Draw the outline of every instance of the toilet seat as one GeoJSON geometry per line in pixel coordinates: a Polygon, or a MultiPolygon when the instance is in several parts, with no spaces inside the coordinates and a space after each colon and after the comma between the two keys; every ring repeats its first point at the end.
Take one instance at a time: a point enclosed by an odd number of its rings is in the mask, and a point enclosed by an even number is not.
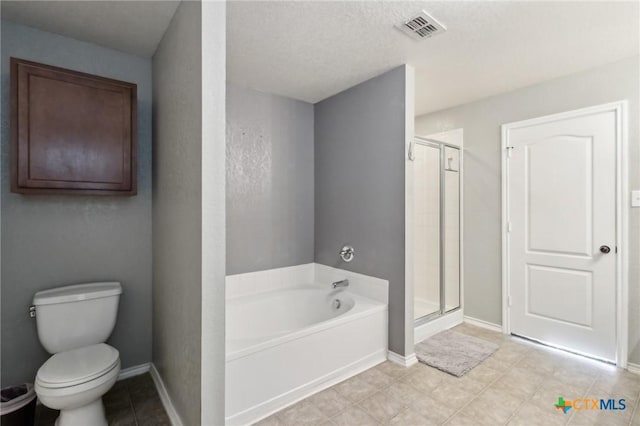
{"type": "Polygon", "coordinates": [[[103,343],[93,345],[55,354],[47,360],[37,372],[36,383],[37,388],[58,389],[81,385],[92,381],[106,375],[114,369],[120,369],[119,353],[115,348],[103,343]]]}

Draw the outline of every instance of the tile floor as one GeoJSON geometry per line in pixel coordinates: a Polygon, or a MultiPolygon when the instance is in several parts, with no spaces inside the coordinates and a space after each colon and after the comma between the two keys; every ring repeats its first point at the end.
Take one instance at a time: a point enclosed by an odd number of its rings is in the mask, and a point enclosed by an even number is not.
{"type": "MultiPolygon", "coordinates": [[[[117,382],[114,386],[103,398],[107,418],[110,426],[170,426],[171,424],[167,416],[150,375],[148,373],[117,382]]],[[[53,426],[58,415],[58,411],[39,405],[36,411],[36,426],[53,426]]]]}
{"type": "Polygon", "coordinates": [[[260,426],[313,424],[326,426],[333,425],[355,426],[360,425],[469,425],[473,426],[516,425],[548,426],[561,425],[625,425],[640,426],[640,408],[638,404],[640,392],[640,376],[602,363],[548,348],[495,332],[463,324],[454,330],[498,343],[501,347],[492,356],[461,379],[422,364],[406,368],[387,362],[381,364],[283,410],[259,422],[260,426]],[[554,407],[560,395],[566,400],[581,398],[625,398],[627,409],[619,411],[577,411],[572,409],[566,414],[554,407]]]}

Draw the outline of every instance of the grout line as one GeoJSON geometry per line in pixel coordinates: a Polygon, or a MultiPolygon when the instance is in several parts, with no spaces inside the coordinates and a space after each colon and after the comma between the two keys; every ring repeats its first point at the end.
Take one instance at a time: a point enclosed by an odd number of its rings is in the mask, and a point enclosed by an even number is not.
{"type": "MultiPolygon", "coordinates": [[[[504,369],[491,368],[501,373],[493,380],[485,384],[476,395],[461,406],[452,414],[444,420],[441,424],[448,424],[457,415],[489,390],[493,385],[519,366],[524,359],[535,353],[537,349],[537,345],[523,345],[515,339],[511,338],[498,343],[499,349],[503,347],[506,342],[515,342],[519,346],[523,346],[527,349],[513,362],[504,369]]],[[[349,403],[342,409],[337,411],[331,415],[326,415],[330,424],[334,424],[333,419],[342,414],[346,410],[352,408],[356,408],[363,411],[368,414],[366,409],[362,405],[366,400],[382,392],[386,392],[393,384],[403,383],[405,378],[409,376],[411,367],[406,369],[406,373],[396,377],[377,370],[381,373],[393,379],[390,384],[379,387],[371,394],[354,402],[344,398],[349,403]]],[[[546,382],[551,378],[557,369],[552,369],[552,371],[542,373],[540,382],[533,388],[529,395],[524,397],[506,420],[504,424],[506,424],[514,419],[521,407],[527,403],[531,402],[533,397],[544,387],[546,382]]],[[[591,376],[591,380],[582,395],[583,399],[593,390],[596,383],[604,373],[600,372],[591,376]]],[[[415,401],[406,404],[402,399],[403,406],[389,421],[400,416],[412,408],[415,401]]],[[[640,413],[640,395],[636,400],[632,410],[629,425],[633,422],[634,417],[640,413]]],[[[425,395],[430,395],[434,389],[446,383],[444,379],[433,388],[425,392],[414,387],[413,385],[409,384],[412,388],[425,395]]],[[[576,412],[573,410],[569,417],[563,420],[565,425],[571,424],[576,412]]],[[[280,420],[281,411],[274,414],[280,420]]],[[[333,389],[337,384],[328,389],[333,389]]],[[[429,368],[434,367],[425,366],[429,368]]],[[[372,417],[373,420],[378,421],[372,417]]],[[[341,397],[343,396],[338,392],[341,397]]]]}
{"type": "Polygon", "coordinates": [[[133,403],[129,387],[129,382],[125,381],[125,387],[129,403],[130,409],[133,415],[135,426],[138,426],[139,424],[136,411],[134,406],[133,403]]]}
{"type": "MultiPolygon", "coordinates": [[[[331,420],[338,416],[351,407],[355,407],[367,412],[360,405],[363,401],[372,396],[389,388],[397,381],[401,378],[395,378],[383,372],[378,370],[382,374],[392,379],[392,383],[375,389],[377,390],[370,395],[366,396],[360,400],[355,402],[343,397],[348,403],[345,407],[339,410],[331,416],[323,414],[331,424],[336,424],[331,420]]],[[[282,421],[283,420],[280,416],[282,412],[295,405],[308,400],[319,393],[332,389],[335,391],[334,387],[340,384],[359,376],[365,372],[376,368],[374,366],[356,375],[342,381],[328,388],[309,396],[298,402],[277,412],[272,415],[282,421]]],[[[340,393],[336,391],[337,394],[342,397],[340,393]]],[[[308,402],[315,406],[311,401],[308,402]]],[[[373,420],[377,420],[372,417],[373,420]]]]}
{"type": "Polygon", "coordinates": [[[133,414],[135,425],[137,426],[139,425],[138,416],[134,405],[132,399],[128,386],[127,387],[127,393],[131,410],[133,414]]]}
{"type": "MultiPolygon", "coordinates": [[[[543,386],[545,379],[544,375],[543,378],[538,385],[537,385],[529,398],[524,398],[522,402],[520,402],[516,408],[507,419],[504,424],[507,425],[511,420],[515,418],[516,415],[522,406],[526,403],[530,401],[543,386]]],[[[529,349],[517,362],[513,364],[512,368],[515,368],[516,364],[521,360],[527,356],[531,351],[532,353],[532,348],[529,349]]]]}
{"type": "MultiPolygon", "coordinates": [[[[409,367],[405,367],[406,371],[403,375],[397,377],[388,376],[392,378],[393,382],[389,385],[383,388],[384,391],[388,389],[395,384],[401,383],[403,379],[413,373],[409,372],[409,371],[413,366],[409,367]]],[[[386,423],[384,422],[381,424],[386,424],[390,422],[395,418],[399,416],[410,409],[413,403],[412,401],[410,404],[404,405],[402,409],[388,420],[386,423]]],[[[418,392],[423,393],[420,391],[408,383],[404,383],[406,384],[418,392]]],[[[359,405],[362,401],[357,406],[362,409],[366,412],[363,407],[359,405]]],[[[404,403],[404,399],[402,402],[404,403]]]]}
{"type": "Polygon", "coordinates": [[[548,377],[544,377],[535,389],[529,398],[524,400],[519,404],[517,409],[512,414],[509,418],[508,421],[512,420],[515,416],[518,411],[525,403],[530,402],[533,398],[544,385],[545,381],[548,377]]]}
{"type": "MultiPolygon", "coordinates": [[[[582,394],[582,398],[585,398],[589,393],[593,387],[600,376],[600,374],[596,375],[588,387],[586,391],[582,394]]],[[[577,411],[573,410],[565,424],[570,424],[571,420],[572,420],[576,413],[576,412],[577,411]]]]}
{"type": "MultiPolygon", "coordinates": [[[[359,401],[352,404],[354,406],[355,406],[363,411],[370,417],[375,421],[378,422],[378,420],[369,414],[367,411],[361,404],[367,399],[374,396],[379,393],[386,390],[392,386],[393,382],[390,384],[382,387],[372,394],[364,398],[359,401]]],[[[395,381],[396,379],[381,372],[381,373],[386,375],[386,376],[390,377],[395,381]]]]}
{"type": "MultiPolygon", "coordinates": [[[[515,367],[518,361],[525,357],[528,351],[527,351],[515,362],[508,367],[504,372],[504,373],[499,376],[495,379],[486,385],[478,394],[450,416],[442,423],[445,424],[448,422],[460,412],[478,398],[486,392],[489,387],[499,380],[515,367]]],[[[498,351],[499,350],[502,345],[499,345],[498,351]]],[[[478,365],[478,366],[482,366],[482,362],[478,365]]],[[[513,413],[517,412],[517,408],[515,412],[513,413]]],[[[512,418],[510,416],[509,420],[512,418]]]]}
{"type": "Polygon", "coordinates": [[[634,408],[630,418],[629,423],[630,426],[633,424],[634,418],[638,413],[640,405],[640,398],[636,398],[637,400],[634,406],[634,408]]]}
{"type": "Polygon", "coordinates": [[[529,399],[524,399],[516,408],[507,419],[505,423],[504,422],[505,425],[509,423],[516,415],[521,407],[533,397],[542,386],[542,381],[541,383],[534,391],[532,395],[529,399]]]}
{"type": "MultiPolygon", "coordinates": [[[[403,375],[396,378],[381,371],[377,370],[382,374],[392,379],[392,382],[388,385],[386,385],[378,389],[372,394],[363,398],[360,401],[354,402],[349,401],[349,404],[341,410],[340,410],[334,415],[328,418],[330,421],[341,414],[349,408],[354,407],[362,410],[368,415],[367,411],[361,405],[362,402],[378,393],[388,390],[392,386],[397,383],[401,381],[401,379],[409,375],[410,373],[403,374],[403,375]]],[[[407,406],[396,415],[398,415],[405,410],[409,408],[407,406]]],[[[378,420],[369,415],[373,420],[377,422],[378,420]]],[[[375,368],[375,366],[367,370],[364,371],[368,371],[375,368]]],[[[404,367],[408,370],[412,367],[404,367]]],[[[356,377],[364,372],[357,374],[356,377]]],[[[339,383],[335,385],[334,386],[338,385],[339,383]]],[[[330,388],[329,389],[333,388],[333,386],[330,388]]],[[[394,418],[395,416],[391,417],[394,418]]]]}

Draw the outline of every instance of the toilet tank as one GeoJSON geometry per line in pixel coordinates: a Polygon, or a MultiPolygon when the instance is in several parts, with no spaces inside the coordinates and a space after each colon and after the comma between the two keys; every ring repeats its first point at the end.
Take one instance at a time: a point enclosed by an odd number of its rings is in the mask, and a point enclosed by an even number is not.
{"type": "Polygon", "coordinates": [[[59,287],[42,291],[35,294],[33,301],[35,309],[38,336],[41,343],[48,352],[53,354],[86,346],[105,342],[112,332],[116,322],[119,300],[122,288],[119,282],[100,282],[59,287]]]}

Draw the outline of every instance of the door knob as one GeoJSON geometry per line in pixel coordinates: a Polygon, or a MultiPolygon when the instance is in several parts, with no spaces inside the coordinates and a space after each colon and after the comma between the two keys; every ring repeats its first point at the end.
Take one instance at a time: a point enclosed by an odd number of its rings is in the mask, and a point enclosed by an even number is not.
{"type": "Polygon", "coordinates": [[[611,251],[610,247],[606,245],[603,245],[599,247],[600,252],[601,252],[605,254],[609,253],[611,251]]]}

